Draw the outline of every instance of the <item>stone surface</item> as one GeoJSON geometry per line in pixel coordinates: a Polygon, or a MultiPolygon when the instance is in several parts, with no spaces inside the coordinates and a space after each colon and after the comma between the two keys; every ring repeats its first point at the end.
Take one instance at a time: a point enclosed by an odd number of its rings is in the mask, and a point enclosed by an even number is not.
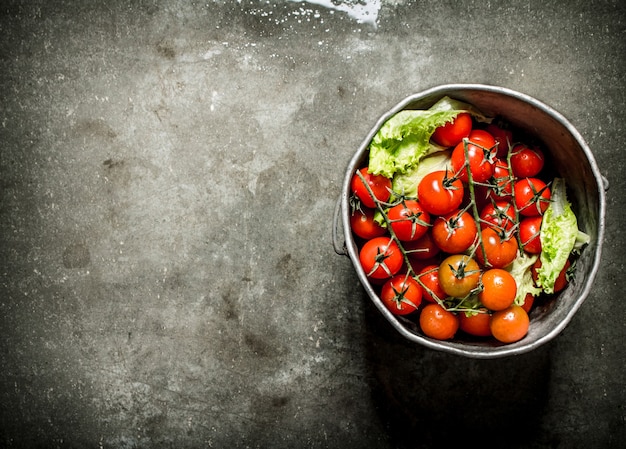
{"type": "Polygon", "coordinates": [[[154,0],[138,2],[3,2],[0,8],[0,324],[0,444],[4,447],[85,447],[126,448],[199,447],[258,448],[434,447],[459,440],[506,448],[622,447],[626,444],[624,354],[626,313],[622,303],[625,241],[621,234],[625,208],[623,143],[626,102],[626,7],[619,1],[439,2],[391,0],[286,2],[219,1],[195,2],[154,0]],[[332,215],[348,161],[379,116],[407,95],[449,81],[501,85],[532,95],[564,114],[586,139],[610,185],[607,199],[606,238],[601,269],[588,299],[559,338],[530,354],[492,361],[467,360],[408,345],[390,329],[369,303],[347,258],[335,255],[331,242],[332,215]]]}

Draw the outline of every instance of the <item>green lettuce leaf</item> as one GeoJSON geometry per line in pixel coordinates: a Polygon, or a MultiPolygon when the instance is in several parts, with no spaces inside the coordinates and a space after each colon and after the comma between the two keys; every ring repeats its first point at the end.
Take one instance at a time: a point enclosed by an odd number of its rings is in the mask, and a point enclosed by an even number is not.
{"type": "Polygon", "coordinates": [[[517,292],[515,300],[515,304],[522,306],[524,304],[526,296],[529,293],[534,296],[540,295],[542,289],[535,286],[532,275],[531,268],[539,256],[537,255],[526,254],[523,250],[507,269],[514,278],[517,286],[517,292]]]}
{"type": "Polygon", "coordinates": [[[370,150],[368,168],[371,173],[392,178],[395,173],[404,173],[412,166],[416,164],[425,156],[434,152],[446,150],[445,148],[430,142],[431,136],[437,128],[451,121],[461,112],[468,112],[480,121],[490,121],[490,119],[468,104],[445,96],[427,110],[404,110],[400,111],[386,121],[373,138],[370,144],[370,150]]]}
{"type": "Polygon", "coordinates": [[[431,143],[430,139],[436,128],[454,119],[458,113],[453,111],[437,113],[433,114],[423,110],[405,110],[399,112],[383,125],[370,144],[369,171],[374,174],[392,178],[396,172],[404,172],[410,167],[418,163],[422,157],[433,152],[444,149],[431,143]]]}
{"type": "Polygon", "coordinates": [[[450,151],[445,151],[425,156],[418,164],[411,166],[405,173],[396,173],[392,180],[392,190],[399,195],[403,195],[409,197],[417,198],[417,188],[421,180],[428,174],[435,171],[451,169],[450,162],[450,151]]]}
{"type": "Polygon", "coordinates": [[[590,236],[582,231],[578,230],[576,241],[574,246],[574,250],[580,250],[590,242],[590,236]]]}
{"type": "Polygon", "coordinates": [[[544,214],[540,234],[542,249],[540,258],[541,266],[537,271],[537,284],[547,293],[553,293],[555,281],[565,265],[571,253],[579,240],[579,247],[584,241],[588,242],[588,236],[579,231],[576,217],[566,196],[566,185],[563,179],[557,178],[553,181],[551,202],[544,214]]]}

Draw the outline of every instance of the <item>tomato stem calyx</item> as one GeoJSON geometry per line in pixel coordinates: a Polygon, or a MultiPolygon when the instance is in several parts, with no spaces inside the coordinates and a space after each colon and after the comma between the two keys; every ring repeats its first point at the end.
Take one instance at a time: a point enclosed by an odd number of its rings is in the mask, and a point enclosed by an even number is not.
{"type": "Polygon", "coordinates": [[[458,173],[455,174],[446,168],[442,182],[442,186],[446,189],[449,190],[457,190],[460,188],[459,187],[455,185],[456,181],[460,179],[460,174],[458,173]],[[452,173],[452,176],[448,176],[448,173],[452,173]]]}

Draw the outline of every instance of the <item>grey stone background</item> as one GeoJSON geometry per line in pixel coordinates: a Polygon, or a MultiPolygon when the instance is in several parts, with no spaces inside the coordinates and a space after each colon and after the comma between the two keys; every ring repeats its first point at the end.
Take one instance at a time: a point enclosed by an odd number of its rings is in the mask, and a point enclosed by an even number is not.
{"type": "Polygon", "coordinates": [[[55,448],[348,448],[447,447],[457,441],[489,447],[558,448],[617,448],[626,445],[624,261],[624,148],[626,111],[626,3],[619,1],[471,1],[345,0],[309,2],[267,1],[4,1],[0,7],[0,446],[55,448]],[[407,95],[441,83],[487,83],[512,88],[542,100],[567,116],[587,141],[609,183],[604,259],[593,290],[569,326],[551,343],[527,355],[491,361],[468,360],[416,347],[402,341],[372,309],[347,258],[334,255],[331,243],[332,214],[348,161],[379,116],[407,95]]]}

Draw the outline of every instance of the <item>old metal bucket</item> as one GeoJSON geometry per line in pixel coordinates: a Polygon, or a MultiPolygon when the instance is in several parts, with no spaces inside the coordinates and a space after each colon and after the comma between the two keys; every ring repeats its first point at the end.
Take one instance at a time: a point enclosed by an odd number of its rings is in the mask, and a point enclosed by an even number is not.
{"type": "Polygon", "coordinates": [[[524,353],[548,342],[562,331],[587,297],[599,267],[604,231],[606,180],[602,177],[591,151],[579,133],[562,115],[543,103],[529,96],[506,88],[475,84],[454,84],[438,86],[407,97],[382,116],[366,137],[348,164],[335,214],[333,226],[333,243],[336,253],[349,256],[367,294],[380,312],[398,332],[408,340],[433,349],[474,358],[496,358],[524,353]],[[484,340],[455,338],[449,341],[434,340],[422,334],[418,326],[409,320],[393,315],[385,306],[370,283],[359,262],[358,249],[350,228],[350,180],[357,169],[367,164],[369,144],[378,130],[391,116],[404,109],[427,109],[444,96],[448,96],[472,104],[485,114],[502,117],[513,125],[541,139],[544,144],[544,149],[550,156],[559,175],[567,180],[570,201],[578,219],[579,228],[590,236],[590,243],[584,248],[575,268],[575,276],[558,298],[542,304],[531,312],[531,326],[526,337],[515,343],[505,345],[492,340],[484,340]]]}

